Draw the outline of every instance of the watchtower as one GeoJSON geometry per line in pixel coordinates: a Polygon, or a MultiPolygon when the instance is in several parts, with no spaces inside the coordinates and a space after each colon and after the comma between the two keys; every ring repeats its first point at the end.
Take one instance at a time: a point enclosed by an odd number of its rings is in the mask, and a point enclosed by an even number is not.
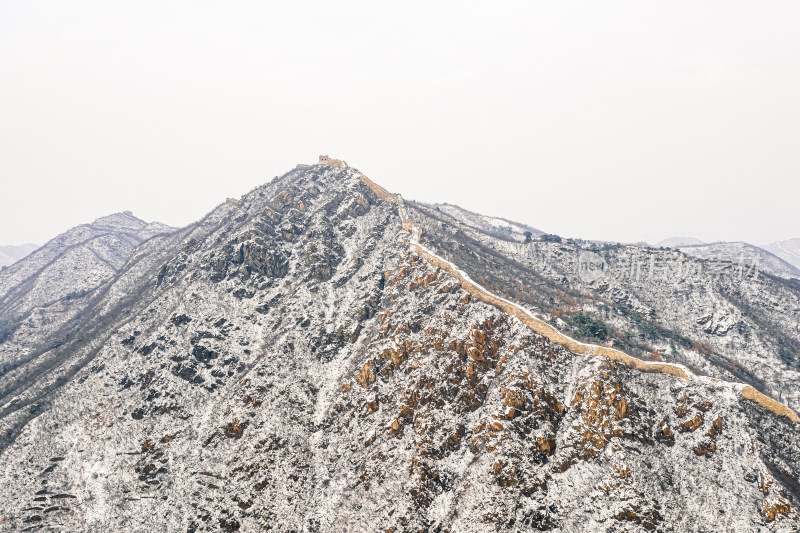
{"type": "Polygon", "coordinates": [[[319,164],[322,165],[332,166],[339,167],[345,167],[347,166],[345,162],[341,160],[331,158],[327,155],[319,155],[319,164]]]}

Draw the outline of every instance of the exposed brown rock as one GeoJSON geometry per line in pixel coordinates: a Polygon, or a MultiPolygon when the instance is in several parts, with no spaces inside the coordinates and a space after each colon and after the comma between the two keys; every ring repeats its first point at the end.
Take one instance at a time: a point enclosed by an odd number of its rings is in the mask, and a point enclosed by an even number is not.
{"type": "Polygon", "coordinates": [[[698,414],[693,418],[683,423],[680,428],[681,433],[689,432],[693,432],[699,428],[703,423],[703,419],[702,415],[698,414]]]}
{"type": "Polygon", "coordinates": [[[356,380],[362,387],[367,388],[372,385],[375,381],[376,377],[375,378],[374,368],[375,366],[372,360],[366,362],[359,373],[356,377],[356,380]]]}

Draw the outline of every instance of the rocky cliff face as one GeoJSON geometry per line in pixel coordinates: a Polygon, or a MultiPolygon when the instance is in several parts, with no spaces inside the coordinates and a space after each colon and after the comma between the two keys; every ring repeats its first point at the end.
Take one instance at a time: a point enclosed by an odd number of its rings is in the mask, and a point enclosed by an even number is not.
{"type": "MultiPolygon", "coordinates": [[[[243,196],[242,206],[223,204],[194,226],[144,242],[77,319],[62,330],[60,345],[41,347],[39,357],[0,377],[0,430],[3,436],[0,466],[0,528],[84,531],[305,531],[754,530],[792,531],[798,527],[800,428],[745,398],[730,386],[704,378],[686,381],[670,375],[642,373],[600,358],[572,354],[494,306],[473,299],[456,278],[415,254],[395,204],[381,200],[353,169],[317,166],[291,172],[243,196]]],[[[509,263],[508,252],[478,234],[451,255],[472,269],[492,249],[492,262],[509,263]]],[[[411,206],[412,215],[428,231],[435,219],[411,206]]],[[[775,286],[757,286],[761,298],[780,301],[775,286]]],[[[446,241],[431,234],[429,242],[448,254],[446,241]]],[[[541,279],[562,267],[554,260],[541,279]]]]}

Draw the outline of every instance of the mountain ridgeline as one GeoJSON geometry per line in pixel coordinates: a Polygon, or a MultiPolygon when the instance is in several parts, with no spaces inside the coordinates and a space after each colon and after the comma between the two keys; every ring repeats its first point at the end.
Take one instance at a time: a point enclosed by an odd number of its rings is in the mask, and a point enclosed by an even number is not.
{"type": "Polygon", "coordinates": [[[345,165],[318,165],[294,170],[213,211],[185,229],[165,228],[109,248],[70,242],[50,256],[46,246],[12,266],[0,279],[1,319],[9,323],[0,346],[0,531],[46,530],[71,531],[629,531],[742,530],[796,531],[800,524],[800,425],[793,411],[800,407],[800,290],[794,283],[759,272],[710,271],[707,260],[673,250],[541,240],[539,230],[438,206],[404,202],[345,165]],[[581,343],[619,351],[631,359],[613,359],[576,346],[581,343]],[[641,371],[637,360],[683,372],[641,371]],[[530,321],[570,336],[571,344],[530,321]]]}

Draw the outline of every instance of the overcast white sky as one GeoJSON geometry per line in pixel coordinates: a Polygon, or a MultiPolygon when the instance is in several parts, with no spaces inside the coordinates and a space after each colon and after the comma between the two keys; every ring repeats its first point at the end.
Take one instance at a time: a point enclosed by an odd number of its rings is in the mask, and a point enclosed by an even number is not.
{"type": "Polygon", "coordinates": [[[343,158],[379,183],[411,199],[454,203],[482,213],[505,216],[563,236],[626,241],[656,241],[676,234],[708,240],[745,240],[759,244],[800,235],[800,1],[498,2],[175,2],[43,1],[0,2],[0,244],[41,243],[69,227],[115,211],[130,210],[142,218],[181,226],[198,219],[226,197],[239,195],[302,162],[313,163],[320,152],[343,158]]]}

